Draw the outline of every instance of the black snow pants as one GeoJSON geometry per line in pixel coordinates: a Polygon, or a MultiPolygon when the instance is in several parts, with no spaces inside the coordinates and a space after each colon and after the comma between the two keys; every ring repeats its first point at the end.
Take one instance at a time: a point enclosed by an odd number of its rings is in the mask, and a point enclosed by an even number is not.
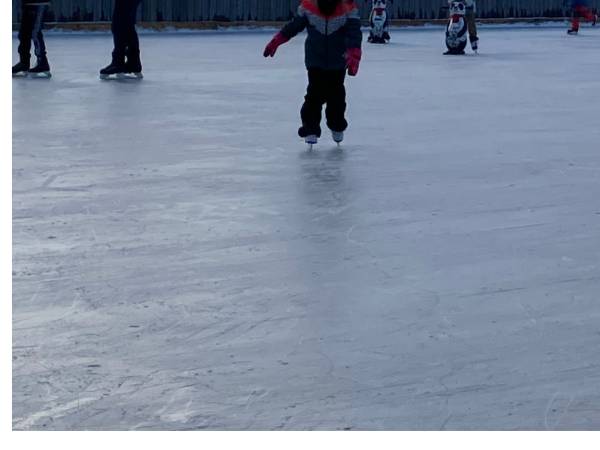
{"type": "Polygon", "coordinates": [[[142,0],[115,0],[111,29],[113,34],[114,47],[113,54],[113,61],[123,65],[125,61],[125,57],[132,62],[139,61],[140,57],[139,41],[137,33],[135,28],[137,11],[142,0]]]}
{"type": "Polygon", "coordinates": [[[46,59],[46,48],[42,32],[44,15],[48,6],[47,4],[35,5],[30,5],[22,3],[23,8],[22,13],[22,18],[19,33],[19,44],[18,51],[21,61],[29,61],[31,56],[31,43],[33,39],[35,55],[40,60],[46,59]]]}
{"type": "Polygon", "coordinates": [[[348,124],[345,118],[346,102],[345,100],[346,94],[344,83],[346,70],[327,70],[315,68],[310,68],[308,71],[309,84],[308,85],[304,103],[301,109],[301,114],[303,134],[321,136],[321,130],[320,125],[322,114],[322,106],[326,104],[326,115],[327,125],[330,130],[339,132],[343,131],[347,128],[348,124]]]}

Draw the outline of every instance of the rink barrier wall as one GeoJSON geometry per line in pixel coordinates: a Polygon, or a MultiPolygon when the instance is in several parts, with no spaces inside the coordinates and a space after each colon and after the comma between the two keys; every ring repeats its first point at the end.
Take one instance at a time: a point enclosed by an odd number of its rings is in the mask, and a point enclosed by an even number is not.
{"type": "MultiPolygon", "coordinates": [[[[280,22],[289,20],[297,9],[299,0],[143,0],[139,15],[140,21],[153,23],[166,22],[176,23],[215,22],[280,22]]],[[[570,13],[565,0],[477,0],[478,14],[479,18],[562,18],[570,13]]],[[[52,4],[47,14],[47,22],[110,22],[114,0],[52,0],[52,4]]],[[[447,10],[443,8],[448,3],[444,0],[396,0],[387,7],[393,19],[428,21],[447,18],[447,10]]],[[[20,0],[12,0],[12,13],[13,23],[19,23],[21,15],[20,0]]],[[[366,19],[370,10],[371,0],[356,0],[361,9],[362,16],[366,19]]],[[[600,0],[590,0],[590,5],[596,9],[600,9],[600,0]]]]}
{"type": "MultiPolygon", "coordinates": [[[[213,30],[242,29],[246,30],[275,29],[281,28],[286,22],[282,21],[249,21],[241,22],[233,21],[223,22],[213,21],[191,22],[168,22],[140,22],[137,26],[138,30],[147,31],[194,30],[213,30]]],[[[95,32],[109,32],[111,28],[111,22],[50,22],[45,24],[45,29],[70,32],[86,31],[95,32]]],[[[566,21],[566,17],[539,17],[535,18],[490,18],[478,19],[478,24],[495,24],[499,25],[506,24],[538,25],[546,23],[562,23],[566,21]]],[[[391,21],[392,27],[422,27],[428,25],[446,25],[446,19],[423,20],[396,19],[391,21]]],[[[17,32],[20,25],[16,22],[13,26],[13,31],[17,32]]]]}

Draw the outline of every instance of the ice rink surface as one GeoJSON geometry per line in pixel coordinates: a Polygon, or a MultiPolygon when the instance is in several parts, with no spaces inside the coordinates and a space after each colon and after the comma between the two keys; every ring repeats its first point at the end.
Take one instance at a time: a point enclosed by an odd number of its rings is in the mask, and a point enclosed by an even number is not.
{"type": "Polygon", "coordinates": [[[335,148],[328,134],[311,153],[297,137],[298,111],[306,85],[302,36],[282,47],[274,60],[263,60],[262,51],[272,32],[148,34],[141,37],[145,78],[142,82],[100,82],[96,72],[110,61],[111,35],[48,34],[47,43],[54,76],[51,80],[13,80],[13,263],[13,429],[300,429],[600,429],[600,29],[583,29],[579,37],[567,37],[564,28],[482,28],[480,56],[444,57],[443,29],[395,30],[390,46],[365,45],[360,76],[347,82],[350,126],[342,149],[335,148]]]}

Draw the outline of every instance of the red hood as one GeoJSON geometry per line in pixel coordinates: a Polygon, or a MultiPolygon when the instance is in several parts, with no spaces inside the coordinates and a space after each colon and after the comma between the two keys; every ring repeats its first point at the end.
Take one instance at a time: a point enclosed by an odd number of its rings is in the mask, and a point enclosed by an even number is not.
{"type": "Polygon", "coordinates": [[[342,0],[332,15],[328,16],[324,15],[320,10],[317,5],[316,0],[302,0],[301,3],[302,7],[314,14],[324,18],[339,17],[344,15],[356,8],[356,3],[352,0],[342,0]]]}

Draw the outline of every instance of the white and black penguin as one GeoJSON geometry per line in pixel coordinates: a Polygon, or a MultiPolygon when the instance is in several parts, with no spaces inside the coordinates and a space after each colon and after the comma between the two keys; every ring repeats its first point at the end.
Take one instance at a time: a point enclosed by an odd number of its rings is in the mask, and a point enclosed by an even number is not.
{"type": "Polygon", "coordinates": [[[446,45],[448,50],[443,54],[448,55],[460,55],[465,54],[465,48],[467,44],[468,33],[468,29],[465,17],[466,8],[464,2],[460,1],[452,1],[449,6],[450,18],[446,30],[446,45]]]}
{"type": "Polygon", "coordinates": [[[387,10],[387,0],[373,0],[371,12],[369,18],[370,30],[368,42],[375,43],[386,43],[390,40],[389,29],[389,16],[387,10]]]}

